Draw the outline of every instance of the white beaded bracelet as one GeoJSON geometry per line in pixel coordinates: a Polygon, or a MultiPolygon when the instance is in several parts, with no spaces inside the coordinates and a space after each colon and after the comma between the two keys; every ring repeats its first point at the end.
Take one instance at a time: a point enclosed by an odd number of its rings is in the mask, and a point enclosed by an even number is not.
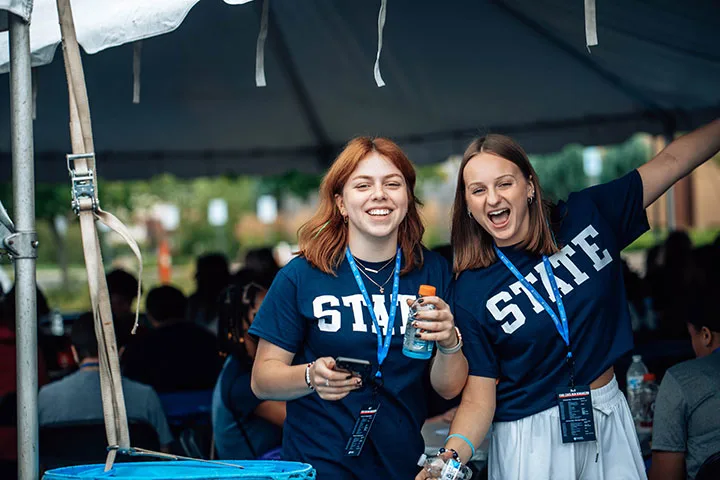
{"type": "Polygon", "coordinates": [[[315,389],[311,382],[310,377],[310,369],[314,363],[315,362],[312,362],[307,364],[305,372],[305,381],[307,385],[307,387],[311,389],[311,390],[315,390],[315,389]]]}

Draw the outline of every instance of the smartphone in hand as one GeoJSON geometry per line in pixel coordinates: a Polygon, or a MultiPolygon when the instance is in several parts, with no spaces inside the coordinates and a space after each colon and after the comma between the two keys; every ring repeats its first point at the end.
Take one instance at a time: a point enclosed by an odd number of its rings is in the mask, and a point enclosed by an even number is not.
{"type": "Polygon", "coordinates": [[[346,372],[362,379],[362,386],[357,390],[362,390],[369,384],[372,379],[372,366],[370,362],[366,360],[340,356],[335,359],[335,370],[346,372]]]}

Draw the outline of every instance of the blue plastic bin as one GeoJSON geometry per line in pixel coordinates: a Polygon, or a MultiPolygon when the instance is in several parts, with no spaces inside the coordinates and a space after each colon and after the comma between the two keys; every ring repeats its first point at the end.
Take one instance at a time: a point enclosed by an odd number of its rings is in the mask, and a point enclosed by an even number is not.
{"type": "Polygon", "coordinates": [[[278,461],[222,461],[235,465],[243,466],[243,469],[195,461],[165,461],[157,462],[116,463],[110,471],[104,472],[104,465],[85,465],[60,468],[48,471],[43,475],[43,480],[62,480],[91,479],[104,480],[108,479],[163,480],[307,480],[316,478],[316,474],[311,465],[296,462],[278,461]]]}

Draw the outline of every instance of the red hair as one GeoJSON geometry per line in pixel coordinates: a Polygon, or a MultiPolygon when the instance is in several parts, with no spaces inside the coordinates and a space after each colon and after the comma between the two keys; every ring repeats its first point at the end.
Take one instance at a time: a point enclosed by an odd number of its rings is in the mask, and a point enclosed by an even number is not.
{"type": "Polygon", "coordinates": [[[335,195],[341,195],[346,183],[361,161],[371,153],[376,152],[399,169],[405,180],[408,198],[408,211],[398,228],[398,241],[405,259],[401,274],[407,273],[423,265],[422,240],[424,229],[417,207],[422,204],[414,193],[416,174],[412,164],[398,145],[386,138],[357,137],[350,140],[334,162],[325,176],[320,187],[318,209],[309,221],[302,225],[298,231],[299,253],[306,258],[309,263],[325,273],[334,274],[343,260],[348,241],[348,228],[336,205],[335,195]]]}

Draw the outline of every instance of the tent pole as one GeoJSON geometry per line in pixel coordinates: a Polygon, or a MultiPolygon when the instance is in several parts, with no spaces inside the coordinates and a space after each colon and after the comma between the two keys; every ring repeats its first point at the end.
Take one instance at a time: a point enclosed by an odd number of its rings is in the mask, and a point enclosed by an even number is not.
{"type": "Polygon", "coordinates": [[[18,480],[35,480],[39,478],[39,463],[38,446],[39,442],[37,401],[38,379],[37,349],[36,286],[36,256],[34,252],[37,246],[35,226],[34,171],[30,46],[29,24],[20,17],[9,12],[11,132],[12,167],[13,177],[13,211],[17,233],[14,243],[19,254],[14,256],[16,300],[17,390],[18,472],[18,480]]]}

